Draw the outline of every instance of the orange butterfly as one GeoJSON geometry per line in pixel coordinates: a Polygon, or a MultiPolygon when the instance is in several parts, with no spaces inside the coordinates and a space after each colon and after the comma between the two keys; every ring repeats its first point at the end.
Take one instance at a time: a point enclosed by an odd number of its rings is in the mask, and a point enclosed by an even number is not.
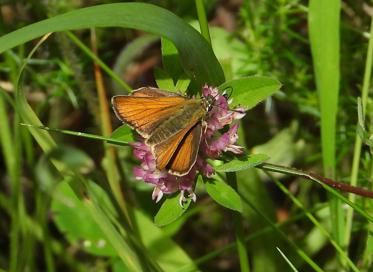
{"type": "Polygon", "coordinates": [[[145,140],[145,144],[149,146],[155,159],[157,169],[161,170],[166,169],[171,173],[178,176],[183,176],[189,173],[196,161],[202,134],[202,122],[208,112],[211,108],[211,102],[204,98],[199,99],[186,97],[178,94],[150,87],[144,87],[133,91],[130,95],[120,95],[112,97],[112,104],[117,117],[139,133],[145,140]]]}

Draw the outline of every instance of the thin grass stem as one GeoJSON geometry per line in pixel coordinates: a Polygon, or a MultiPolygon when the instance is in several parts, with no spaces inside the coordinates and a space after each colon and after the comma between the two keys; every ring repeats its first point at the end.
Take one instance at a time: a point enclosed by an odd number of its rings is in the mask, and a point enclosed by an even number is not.
{"type": "Polygon", "coordinates": [[[115,81],[122,87],[127,91],[129,91],[133,89],[125,82],[109,67],[97,56],[94,53],[94,52],[80,41],[78,37],[68,30],[66,33],[73,43],[74,43],[86,54],[95,62],[115,81]]]}
{"type": "MultiPolygon", "coordinates": [[[[205,255],[194,260],[194,264],[199,265],[211,260],[215,258],[221,254],[227,251],[232,250],[236,247],[236,241],[231,243],[216,250],[210,252],[205,255]]],[[[246,243],[261,236],[274,231],[274,229],[270,226],[269,226],[254,232],[244,238],[246,243]]],[[[279,222],[275,223],[275,227],[280,228],[286,226],[295,222],[305,217],[305,212],[300,212],[302,213],[297,214],[283,222],[279,222]]],[[[318,205],[307,211],[313,213],[325,208],[327,206],[324,204],[318,205]]],[[[187,266],[182,268],[179,272],[189,272],[194,271],[194,268],[190,266],[187,266]]]]}
{"type": "MultiPolygon", "coordinates": [[[[353,271],[358,272],[359,272],[359,270],[351,260],[348,256],[344,250],[337,242],[329,233],[318,221],[311,213],[307,212],[306,213],[306,215],[309,219],[321,232],[324,235],[328,238],[330,242],[337,251],[338,252],[341,259],[348,264],[348,265],[353,271]]],[[[294,204],[304,211],[306,211],[306,210],[302,203],[279,181],[271,175],[269,175],[278,187],[291,199],[294,204]]]]}
{"type": "MultiPolygon", "coordinates": [[[[362,112],[364,117],[366,110],[367,101],[369,90],[370,83],[371,79],[372,63],[373,59],[373,18],[371,18],[370,30],[370,34],[367,52],[364,75],[363,79],[362,94],[362,112]]],[[[357,184],[362,144],[362,140],[356,131],[353,157],[350,181],[350,186],[356,186],[357,184]]],[[[348,207],[346,214],[346,226],[344,236],[346,246],[349,244],[351,236],[353,216],[354,210],[348,207]]],[[[349,199],[353,204],[356,199],[356,195],[350,195],[349,199]]]]}
{"type": "MultiPolygon", "coordinates": [[[[125,216],[128,225],[132,227],[132,221],[129,215],[128,208],[121,189],[120,182],[119,172],[117,167],[115,150],[113,146],[108,146],[104,143],[105,154],[104,161],[104,166],[107,177],[112,191],[114,196],[120,207],[125,216]]],[[[109,107],[106,92],[100,67],[97,62],[94,62],[94,69],[98,99],[99,101],[100,113],[101,131],[104,136],[108,136],[112,134],[111,117],[110,119],[109,107]]],[[[98,56],[96,33],[94,29],[91,29],[91,43],[93,55],[98,59],[97,54],[98,56]]]]}
{"type": "MultiPolygon", "coordinates": [[[[309,180],[314,181],[320,184],[329,192],[353,208],[357,212],[368,220],[373,222],[373,217],[369,214],[361,207],[350,201],[328,185],[325,181],[334,182],[330,184],[334,184],[339,186],[343,186],[350,187],[349,185],[342,183],[333,181],[323,177],[296,169],[268,163],[264,163],[255,167],[272,172],[276,172],[286,174],[294,175],[305,178],[309,180]]],[[[365,190],[357,187],[353,187],[360,191],[367,192],[371,198],[372,191],[365,190]]]]}

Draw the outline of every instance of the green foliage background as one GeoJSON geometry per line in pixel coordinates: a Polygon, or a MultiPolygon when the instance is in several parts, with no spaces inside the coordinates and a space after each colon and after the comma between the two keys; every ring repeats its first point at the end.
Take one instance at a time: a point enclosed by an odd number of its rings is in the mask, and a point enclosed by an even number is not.
{"type": "Polygon", "coordinates": [[[331,189],[305,181],[303,177],[265,172],[252,167],[264,161],[321,173],[337,180],[372,189],[371,124],[371,99],[369,95],[373,49],[370,4],[363,1],[313,0],[275,1],[163,1],[154,5],[147,3],[118,3],[87,1],[12,1],[1,3],[0,48],[0,138],[1,146],[0,239],[4,245],[0,250],[0,268],[6,271],[239,271],[369,271],[373,266],[373,204],[371,200],[350,195],[345,197],[331,189]],[[197,202],[179,206],[179,195],[172,195],[156,205],[151,199],[152,187],[134,179],[131,169],[136,163],[127,145],[133,138],[132,131],[120,124],[108,106],[111,96],[145,85],[196,94],[205,82],[223,89],[232,88],[233,105],[241,104],[250,109],[240,126],[240,143],[251,154],[246,161],[216,162],[217,177],[209,181],[198,179],[196,187],[197,202]],[[64,133],[20,125],[20,123],[62,129],[64,133]],[[94,73],[94,63],[100,68],[104,77],[102,81],[94,73]],[[41,40],[37,39],[50,32],[55,32],[41,40]]]}

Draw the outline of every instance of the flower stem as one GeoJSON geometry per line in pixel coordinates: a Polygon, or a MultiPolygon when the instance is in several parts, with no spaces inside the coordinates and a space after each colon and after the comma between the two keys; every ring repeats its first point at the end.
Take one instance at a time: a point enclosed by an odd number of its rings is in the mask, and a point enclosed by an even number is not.
{"type": "Polygon", "coordinates": [[[304,171],[288,167],[268,163],[264,163],[256,167],[258,168],[274,172],[295,175],[303,177],[307,179],[316,181],[327,185],[331,187],[342,191],[351,193],[365,197],[369,198],[373,198],[373,191],[354,186],[349,185],[345,183],[339,182],[333,180],[314,173],[308,173],[304,171]]]}
{"type": "MultiPolygon", "coordinates": [[[[246,250],[245,240],[242,223],[242,215],[239,213],[234,211],[233,214],[233,222],[235,231],[236,243],[239,256],[241,272],[246,272],[250,271],[247,249],[246,250]]],[[[237,178],[236,173],[232,172],[228,173],[227,174],[227,179],[231,185],[236,191],[237,189],[237,178]]]]}
{"type": "Polygon", "coordinates": [[[207,20],[206,13],[204,5],[203,0],[195,0],[195,1],[197,12],[200,28],[202,36],[211,44],[211,39],[207,20]]]}
{"type": "MultiPolygon", "coordinates": [[[[371,80],[371,75],[373,56],[373,18],[371,18],[370,32],[369,41],[367,52],[364,75],[363,79],[362,94],[362,106],[363,118],[365,114],[370,82],[371,80]]],[[[356,131],[354,150],[350,180],[350,186],[356,186],[357,184],[359,168],[360,154],[361,154],[362,140],[356,131]]],[[[349,244],[351,233],[353,214],[353,209],[349,208],[346,214],[346,225],[344,239],[345,237],[345,245],[349,244]]],[[[355,202],[355,195],[350,195],[348,199],[352,202],[355,202]]]]}
{"type": "Polygon", "coordinates": [[[255,167],[268,171],[299,176],[309,180],[314,181],[324,186],[325,189],[343,201],[350,206],[357,212],[373,223],[373,217],[369,214],[362,208],[349,200],[338,192],[331,188],[335,188],[346,192],[350,192],[356,194],[366,197],[373,198],[373,191],[371,191],[339,182],[323,177],[319,175],[288,167],[268,163],[264,163],[255,167]]]}

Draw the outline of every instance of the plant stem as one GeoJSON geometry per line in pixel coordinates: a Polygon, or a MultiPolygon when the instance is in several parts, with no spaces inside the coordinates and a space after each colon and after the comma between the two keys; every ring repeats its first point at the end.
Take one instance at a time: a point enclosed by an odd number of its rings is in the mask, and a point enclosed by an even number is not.
{"type": "MultiPolygon", "coordinates": [[[[213,259],[218,256],[224,252],[231,250],[236,246],[236,241],[226,245],[216,250],[212,251],[201,257],[194,259],[193,263],[196,265],[199,265],[213,259]]],[[[245,241],[246,243],[261,236],[275,230],[272,226],[268,226],[264,228],[256,231],[252,233],[245,237],[245,241]]],[[[305,217],[305,212],[300,212],[302,213],[297,214],[283,222],[278,222],[273,225],[277,228],[280,228],[286,226],[295,222],[305,217]]],[[[326,207],[326,205],[322,204],[315,207],[306,211],[311,213],[316,212],[326,207]]],[[[194,267],[189,265],[181,268],[179,272],[185,272],[194,271],[194,267]]]]}
{"type": "Polygon", "coordinates": [[[320,176],[316,174],[308,173],[301,170],[296,169],[279,165],[272,164],[266,163],[256,166],[256,168],[269,171],[299,176],[316,182],[324,186],[325,189],[338,198],[342,200],[357,211],[360,214],[369,220],[373,222],[373,216],[370,215],[362,208],[353,203],[339,193],[330,187],[340,189],[352,189],[358,191],[359,195],[368,194],[363,196],[373,198],[373,192],[361,188],[355,187],[320,176]]]}
{"type": "Polygon", "coordinates": [[[69,31],[66,31],[67,35],[71,40],[73,42],[86,54],[100,67],[117,83],[124,89],[128,91],[132,90],[133,89],[116,74],[112,70],[112,69],[103,62],[94,52],[80,41],[79,38],[69,31]]]}
{"type": "Polygon", "coordinates": [[[289,191],[281,182],[271,176],[272,179],[281,190],[292,200],[294,204],[307,213],[306,214],[306,215],[313,224],[319,229],[321,233],[327,237],[330,242],[334,247],[339,254],[340,259],[347,263],[353,271],[358,272],[359,272],[359,270],[351,260],[343,249],[337,242],[329,233],[318,221],[311,213],[307,212],[302,203],[294,196],[289,191]]]}
{"type": "MultiPolygon", "coordinates": [[[[371,79],[371,75],[373,55],[373,18],[371,18],[370,34],[364,73],[362,91],[362,109],[363,117],[365,116],[369,87],[371,79]]],[[[359,168],[360,156],[361,154],[362,140],[356,131],[355,139],[354,152],[350,180],[350,186],[356,186],[357,184],[359,168]]],[[[344,239],[345,237],[345,244],[348,245],[350,241],[352,224],[353,216],[353,209],[349,208],[348,207],[346,215],[346,225],[344,239]]],[[[350,195],[349,198],[350,202],[355,202],[356,195],[350,195]]]]}
{"type": "Polygon", "coordinates": [[[247,204],[259,215],[280,235],[283,239],[289,243],[289,244],[303,260],[307,262],[315,271],[322,272],[323,270],[308,256],[306,252],[305,252],[300,248],[291,240],[288,237],[284,232],[277,227],[276,227],[275,223],[272,222],[270,218],[269,218],[263,213],[258,209],[256,208],[254,204],[249,201],[244,195],[240,194],[240,195],[243,200],[247,204]]]}
{"type": "Polygon", "coordinates": [[[197,12],[200,28],[202,36],[207,40],[207,42],[211,44],[211,39],[209,31],[208,23],[206,15],[206,13],[203,0],[195,0],[195,1],[197,12]]]}
{"type": "MultiPolygon", "coordinates": [[[[23,195],[22,195],[20,178],[21,174],[20,151],[20,136],[18,123],[19,119],[19,112],[15,112],[13,124],[14,128],[13,135],[12,134],[11,128],[7,112],[7,108],[5,102],[5,96],[2,89],[1,91],[0,98],[0,139],[7,171],[11,182],[11,201],[12,209],[11,216],[10,239],[9,262],[9,271],[15,271],[22,269],[21,264],[25,259],[22,255],[20,259],[19,253],[21,249],[22,233],[21,234],[22,229],[21,214],[24,210],[24,202],[22,201],[23,195]]],[[[7,64],[11,71],[10,78],[15,86],[17,82],[17,72],[18,68],[8,53],[5,55],[7,64]]]]}
{"type": "MultiPolygon", "coordinates": [[[[239,256],[241,272],[246,272],[250,271],[249,261],[248,259],[248,255],[245,243],[245,239],[243,231],[242,221],[242,215],[239,213],[234,211],[233,214],[233,221],[236,239],[236,244],[239,256]]],[[[230,172],[231,173],[227,173],[227,179],[231,185],[236,191],[237,189],[237,180],[236,173],[230,172]]]]}
{"type": "Polygon", "coordinates": [[[313,180],[327,185],[333,188],[343,191],[370,198],[373,198],[373,191],[354,186],[349,185],[344,183],[335,181],[331,179],[324,177],[314,173],[308,173],[304,171],[284,166],[267,163],[262,164],[257,166],[256,167],[261,169],[279,173],[290,174],[300,176],[310,180],[313,180]]]}
{"type": "MultiPolygon", "coordinates": [[[[116,156],[114,147],[108,146],[104,143],[105,155],[104,161],[106,174],[112,191],[114,195],[116,200],[125,216],[128,225],[132,227],[131,219],[128,212],[128,208],[125,201],[124,196],[121,190],[119,174],[117,167],[116,160],[116,156]]],[[[100,113],[101,128],[103,136],[109,136],[112,132],[111,120],[109,110],[109,106],[107,100],[106,94],[106,90],[104,86],[102,74],[99,65],[94,61],[94,68],[96,83],[97,92],[99,101],[100,113]]],[[[95,56],[98,60],[97,53],[97,46],[96,33],[94,29],[91,29],[91,39],[92,51],[95,56]]]]}
{"type": "Polygon", "coordinates": [[[44,130],[48,131],[61,133],[78,137],[88,138],[93,140],[104,141],[108,143],[123,146],[128,146],[128,142],[107,137],[93,134],[85,133],[77,131],[59,129],[51,128],[44,126],[35,126],[31,124],[21,123],[18,124],[20,125],[35,128],[44,130]]]}

